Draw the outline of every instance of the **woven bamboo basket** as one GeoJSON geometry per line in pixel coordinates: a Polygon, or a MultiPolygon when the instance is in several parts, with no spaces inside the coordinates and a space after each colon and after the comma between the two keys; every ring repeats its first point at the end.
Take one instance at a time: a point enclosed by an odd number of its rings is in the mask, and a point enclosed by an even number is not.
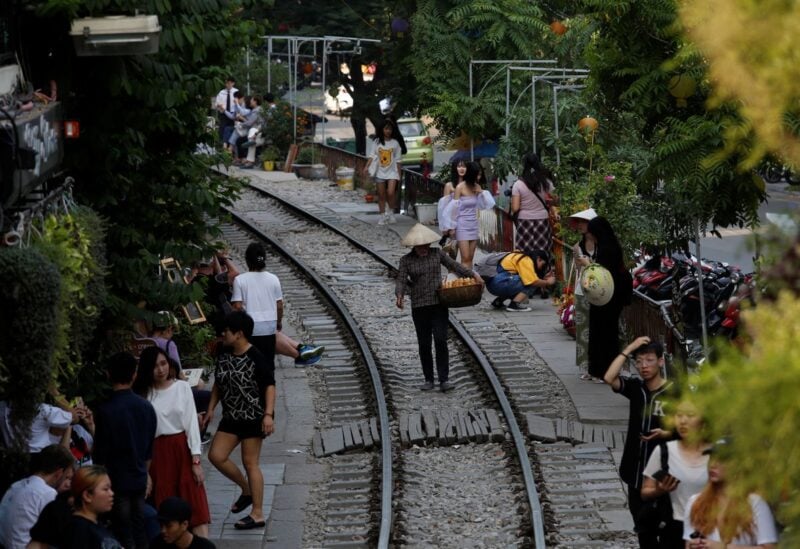
{"type": "Polygon", "coordinates": [[[452,308],[466,307],[478,304],[481,300],[483,289],[483,284],[476,283],[471,285],[448,288],[439,288],[437,291],[440,304],[452,308]]]}

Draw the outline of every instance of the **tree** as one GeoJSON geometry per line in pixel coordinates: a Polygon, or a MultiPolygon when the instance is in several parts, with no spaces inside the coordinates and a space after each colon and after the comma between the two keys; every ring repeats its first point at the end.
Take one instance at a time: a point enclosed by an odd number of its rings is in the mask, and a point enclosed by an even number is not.
{"type": "MultiPolygon", "coordinates": [[[[800,356],[797,350],[797,327],[800,323],[800,239],[792,238],[769,238],[774,243],[766,257],[775,261],[763,269],[759,280],[760,296],[757,307],[742,314],[748,342],[742,350],[723,346],[718,359],[704,369],[699,379],[687,381],[694,386],[714,435],[729,437],[730,442],[725,461],[728,481],[740,496],[755,491],[767,499],[783,527],[781,546],[792,547],[800,542],[800,466],[794,457],[800,452],[800,409],[795,389],[800,385],[800,356]]],[[[792,3],[770,1],[757,3],[698,0],[682,3],[681,20],[708,60],[713,81],[712,105],[730,101],[736,108],[727,121],[728,130],[725,134],[725,154],[747,150],[748,140],[754,143],[748,154],[739,156],[744,169],[754,165],[764,153],[773,153],[796,166],[800,164],[797,118],[796,62],[800,49],[789,33],[800,21],[800,9],[792,3]]]]}
{"type": "Polygon", "coordinates": [[[142,313],[136,305],[142,303],[151,310],[170,308],[195,296],[187,289],[158,280],[158,258],[169,256],[187,263],[209,251],[208,237],[217,235],[219,208],[233,199],[237,186],[225,179],[212,176],[209,168],[222,159],[197,153],[197,145],[214,141],[207,129],[210,101],[223,84],[228,53],[246,37],[259,34],[258,25],[237,15],[241,9],[258,3],[250,0],[165,1],[103,0],[27,1],[38,9],[35,17],[26,17],[30,29],[46,26],[58,32],[47,33],[32,32],[23,37],[23,50],[38,48],[36,41],[41,41],[61,56],[61,66],[51,77],[57,78],[67,112],[81,120],[81,138],[69,149],[65,162],[75,176],[77,199],[88,202],[111,221],[108,233],[108,250],[110,267],[111,309],[118,320],[142,313]],[[138,9],[158,16],[162,28],[158,55],[118,57],[75,57],[66,30],[68,21],[76,17],[109,13],[132,13],[138,9]]]}

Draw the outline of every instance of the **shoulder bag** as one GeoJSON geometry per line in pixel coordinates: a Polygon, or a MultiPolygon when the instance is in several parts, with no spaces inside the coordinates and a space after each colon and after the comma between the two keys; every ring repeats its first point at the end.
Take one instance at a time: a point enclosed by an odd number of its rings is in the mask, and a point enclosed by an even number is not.
{"type": "MultiPolygon", "coordinates": [[[[645,501],[639,511],[638,516],[638,529],[642,532],[657,532],[664,528],[673,518],[673,511],[669,492],[652,500],[645,501]]],[[[668,474],[669,472],[668,457],[668,450],[665,442],[661,441],[659,445],[661,452],[661,470],[668,474]]]]}

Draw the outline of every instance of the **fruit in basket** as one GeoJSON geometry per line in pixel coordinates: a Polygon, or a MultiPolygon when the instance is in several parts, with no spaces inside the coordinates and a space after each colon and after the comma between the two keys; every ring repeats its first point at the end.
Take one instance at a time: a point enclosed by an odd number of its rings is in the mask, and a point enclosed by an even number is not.
{"type": "Polygon", "coordinates": [[[442,285],[442,288],[448,289],[475,285],[477,282],[472,278],[459,278],[455,279],[445,280],[442,285]]]}

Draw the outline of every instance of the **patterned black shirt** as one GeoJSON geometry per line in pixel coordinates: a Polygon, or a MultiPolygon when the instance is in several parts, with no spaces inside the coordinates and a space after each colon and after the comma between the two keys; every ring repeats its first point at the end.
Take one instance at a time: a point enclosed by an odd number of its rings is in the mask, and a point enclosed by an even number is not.
{"type": "Polygon", "coordinates": [[[223,418],[240,421],[255,420],[261,419],[266,411],[265,393],[268,386],[275,385],[274,372],[274,366],[269,365],[267,360],[255,346],[251,346],[243,355],[235,355],[231,353],[224,353],[218,357],[215,373],[215,384],[218,388],[223,409],[223,418]]]}
{"type": "Polygon", "coordinates": [[[426,256],[422,257],[416,254],[414,250],[404,256],[400,260],[395,292],[397,296],[402,296],[408,290],[413,308],[439,304],[437,291],[442,283],[442,265],[454,271],[463,277],[474,277],[473,271],[465,268],[440,249],[432,248],[426,256]]]}

